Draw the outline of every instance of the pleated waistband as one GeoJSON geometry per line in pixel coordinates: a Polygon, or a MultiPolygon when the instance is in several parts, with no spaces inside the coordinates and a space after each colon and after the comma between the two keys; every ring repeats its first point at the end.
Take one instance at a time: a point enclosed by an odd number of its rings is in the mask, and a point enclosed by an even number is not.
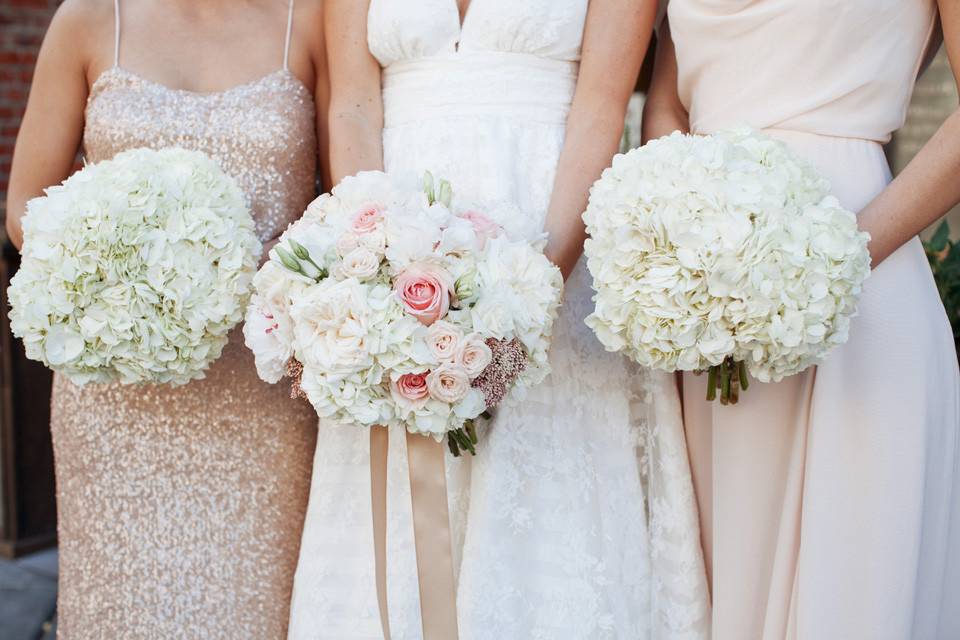
{"type": "Polygon", "coordinates": [[[459,52],[443,56],[433,56],[394,63],[383,70],[384,125],[389,127],[437,118],[485,115],[552,124],[565,124],[576,86],[578,63],[527,54],[498,52],[459,52]]]}

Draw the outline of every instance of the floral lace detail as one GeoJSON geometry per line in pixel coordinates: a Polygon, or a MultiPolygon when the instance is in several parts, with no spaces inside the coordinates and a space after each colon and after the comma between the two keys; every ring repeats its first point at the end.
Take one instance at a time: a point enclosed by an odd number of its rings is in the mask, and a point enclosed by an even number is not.
{"type": "MultiPolygon", "coordinates": [[[[552,375],[541,385],[505,402],[483,431],[477,457],[448,461],[448,481],[457,575],[460,636],[464,640],[530,639],[535,640],[706,640],[709,612],[697,520],[676,389],[603,348],[582,321],[593,307],[589,275],[581,263],[569,279],[551,353],[552,375]]],[[[430,171],[453,182],[456,199],[512,201],[527,219],[501,223],[541,229],[563,143],[565,116],[576,84],[570,68],[579,51],[586,0],[555,0],[525,3],[473,0],[464,30],[469,55],[410,57],[428,40],[439,44],[458,31],[446,18],[420,24],[400,17],[425,11],[417,2],[372,0],[370,18],[371,49],[391,66],[385,70],[385,164],[387,171],[430,171]],[[493,87],[488,94],[478,95],[480,86],[493,87]],[[480,42],[493,49],[477,51],[480,42]]],[[[368,433],[353,427],[321,425],[311,497],[294,593],[290,638],[380,638],[374,579],[369,487],[368,433]]],[[[388,490],[388,596],[392,636],[399,640],[421,638],[405,447],[402,431],[391,432],[388,490]]],[[[422,5],[457,16],[454,0],[445,8],[430,0],[422,5]]]]}

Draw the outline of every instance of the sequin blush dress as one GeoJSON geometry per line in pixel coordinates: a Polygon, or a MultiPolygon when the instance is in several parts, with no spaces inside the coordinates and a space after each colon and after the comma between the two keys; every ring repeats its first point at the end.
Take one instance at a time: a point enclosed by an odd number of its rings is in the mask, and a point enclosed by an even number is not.
{"type": "MultiPolygon", "coordinates": [[[[285,637],[291,588],[307,497],[316,431],[316,415],[306,403],[290,400],[286,389],[260,382],[238,326],[222,356],[201,380],[176,388],[166,386],[74,385],[62,377],[55,378],[51,422],[55,451],[59,517],[60,564],[59,638],[211,638],[264,640],[285,637]]],[[[271,240],[300,215],[316,189],[315,103],[306,88],[285,67],[250,83],[221,92],[205,94],[175,90],[147,80],[117,65],[103,74],[92,87],[87,104],[84,149],[87,162],[98,162],[130,148],[177,146],[206,152],[239,182],[249,199],[261,241],[271,240]]]]}

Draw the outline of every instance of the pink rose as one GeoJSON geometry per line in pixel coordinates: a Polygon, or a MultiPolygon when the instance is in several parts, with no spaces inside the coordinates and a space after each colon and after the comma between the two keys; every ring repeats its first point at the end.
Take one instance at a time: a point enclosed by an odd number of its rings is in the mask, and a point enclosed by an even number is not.
{"type": "Polygon", "coordinates": [[[405,268],[394,280],[394,290],[405,310],[416,318],[424,325],[429,326],[446,315],[449,310],[451,294],[454,285],[450,274],[441,267],[427,263],[414,263],[405,268]]]}
{"type": "Polygon", "coordinates": [[[351,227],[354,233],[361,235],[372,232],[377,229],[383,218],[382,212],[380,208],[374,205],[369,205],[362,208],[354,214],[351,223],[351,227]]]}
{"type": "Polygon", "coordinates": [[[485,246],[487,240],[498,237],[502,233],[503,228],[486,215],[477,211],[470,210],[460,213],[459,217],[470,222],[474,229],[481,247],[485,246]]]}
{"type": "Polygon", "coordinates": [[[430,371],[420,373],[412,373],[401,375],[397,380],[391,380],[391,394],[395,401],[400,405],[414,410],[422,408],[429,398],[429,391],[427,383],[427,379],[430,371]]]}

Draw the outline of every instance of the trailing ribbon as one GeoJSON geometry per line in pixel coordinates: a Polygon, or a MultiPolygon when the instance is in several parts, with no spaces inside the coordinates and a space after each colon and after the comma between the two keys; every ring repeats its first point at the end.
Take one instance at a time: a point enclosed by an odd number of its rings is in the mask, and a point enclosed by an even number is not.
{"type": "MultiPolygon", "coordinates": [[[[452,539],[449,521],[445,466],[445,451],[443,444],[431,438],[406,432],[406,436],[419,590],[423,640],[458,640],[458,634],[452,552],[452,539]]],[[[390,640],[386,584],[387,463],[389,445],[389,428],[378,426],[371,428],[370,455],[371,489],[377,595],[384,640],[390,640]]]]}

